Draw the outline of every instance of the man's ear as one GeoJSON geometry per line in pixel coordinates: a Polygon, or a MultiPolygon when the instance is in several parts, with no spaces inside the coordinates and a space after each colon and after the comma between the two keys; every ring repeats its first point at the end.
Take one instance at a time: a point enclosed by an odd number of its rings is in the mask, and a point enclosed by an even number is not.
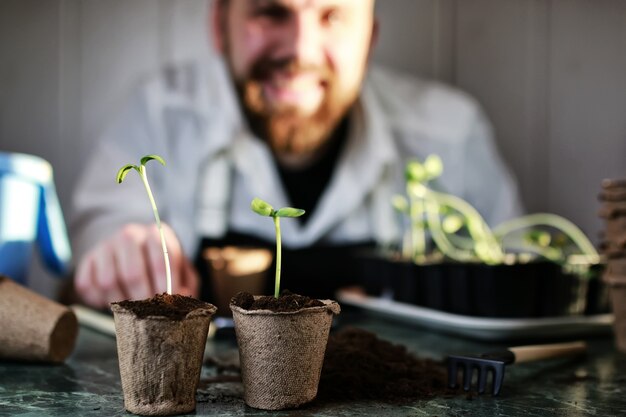
{"type": "Polygon", "coordinates": [[[223,33],[226,28],[226,9],[228,6],[224,0],[212,0],[209,16],[210,30],[212,37],[213,48],[220,54],[225,54],[225,45],[223,33]]]}

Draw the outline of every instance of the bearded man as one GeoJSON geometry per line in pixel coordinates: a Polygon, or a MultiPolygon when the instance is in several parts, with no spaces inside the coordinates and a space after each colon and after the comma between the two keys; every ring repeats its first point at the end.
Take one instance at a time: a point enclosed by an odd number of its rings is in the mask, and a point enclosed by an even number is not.
{"type": "Polygon", "coordinates": [[[353,253],[374,245],[399,243],[402,231],[391,205],[392,195],[403,192],[405,162],[434,153],[441,157],[446,167],[437,187],[470,201],[491,225],[520,213],[520,205],[515,182],[498,155],[488,122],[473,99],[449,87],[420,80],[369,65],[369,58],[378,33],[373,0],[215,0],[210,16],[214,44],[223,59],[170,68],[138,90],[126,110],[102,138],[76,189],[71,230],[77,264],[74,287],[83,301],[98,308],[124,298],[139,299],[164,291],[162,254],[158,233],[152,223],[140,180],[119,186],[111,179],[118,168],[147,154],[160,154],[168,163],[167,168],[149,171],[166,230],[175,293],[210,298],[209,274],[202,273],[202,284],[191,260],[200,260],[203,247],[254,246],[274,247],[275,233],[272,222],[261,219],[248,208],[253,197],[259,197],[277,207],[293,206],[308,211],[300,219],[282,222],[283,260],[283,287],[317,297],[329,297],[336,288],[359,283],[353,253]]]}

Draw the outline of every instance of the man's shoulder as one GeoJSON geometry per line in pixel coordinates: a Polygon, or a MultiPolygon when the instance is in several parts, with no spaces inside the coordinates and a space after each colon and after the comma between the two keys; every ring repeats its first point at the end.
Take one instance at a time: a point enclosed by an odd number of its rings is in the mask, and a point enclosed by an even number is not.
{"type": "Polygon", "coordinates": [[[455,130],[459,133],[467,128],[476,118],[480,112],[480,107],[475,99],[461,90],[438,81],[422,79],[396,70],[376,66],[371,68],[366,83],[367,87],[372,91],[371,97],[379,103],[381,109],[393,127],[404,129],[421,130],[426,129],[431,130],[440,128],[447,131],[455,130]]]}

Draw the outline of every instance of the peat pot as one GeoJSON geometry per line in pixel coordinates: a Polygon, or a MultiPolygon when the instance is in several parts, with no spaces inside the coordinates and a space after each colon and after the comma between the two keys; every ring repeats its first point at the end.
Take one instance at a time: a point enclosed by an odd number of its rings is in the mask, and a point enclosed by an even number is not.
{"type": "Polygon", "coordinates": [[[240,356],[241,372],[244,389],[244,401],[251,407],[268,410],[295,408],[311,401],[316,397],[327,342],[333,316],[340,313],[340,306],[332,300],[321,300],[325,306],[311,307],[292,312],[274,312],[267,310],[247,310],[231,304],[240,356]]]}
{"type": "Polygon", "coordinates": [[[124,396],[124,404],[127,411],[142,415],[168,415],[188,413],[195,411],[196,401],[195,396],[198,385],[210,320],[216,309],[213,305],[187,297],[163,294],[147,300],[112,303],[111,308],[114,314],[121,379],[124,396]],[[160,304],[172,304],[164,307],[163,312],[145,311],[142,307],[153,300],[158,300],[160,304]]]}

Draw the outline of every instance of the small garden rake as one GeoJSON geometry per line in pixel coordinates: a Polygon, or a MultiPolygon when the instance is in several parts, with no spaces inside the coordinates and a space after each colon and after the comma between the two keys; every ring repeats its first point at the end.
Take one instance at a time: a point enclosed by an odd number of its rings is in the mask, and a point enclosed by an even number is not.
{"type": "Polygon", "coordinates": [[[449,355],[448,360],[448,381],[450,388],[457,388],[457,371],[463,367],[463,390],[470,391],[474,370],[478,371],[478,393],[481,394],[485,392],[489,370],[493,372],[493,395],[495,396],[499,394],[504,378],[505,365],[554,358],[580,355],[585,353],[587,349],[586,343],[581,341],[575,342],[513,347],[500,351],[475,355],[449,355]]]}

